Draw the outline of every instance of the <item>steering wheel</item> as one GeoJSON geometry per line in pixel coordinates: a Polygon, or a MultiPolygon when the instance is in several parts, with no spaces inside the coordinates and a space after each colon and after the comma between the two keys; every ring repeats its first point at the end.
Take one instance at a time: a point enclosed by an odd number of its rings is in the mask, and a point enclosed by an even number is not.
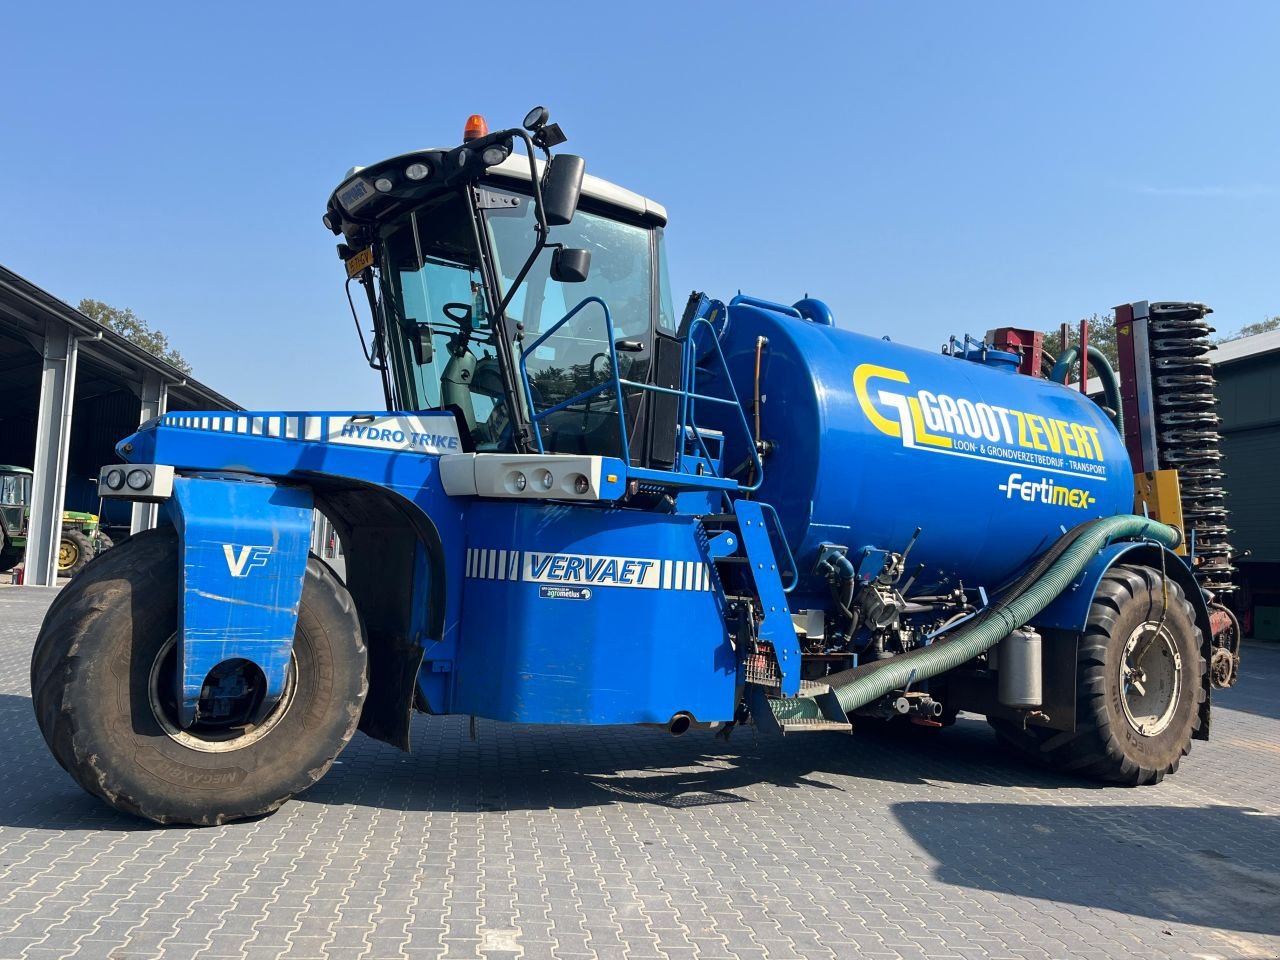
{"type": "Polygon", "coordinates": [[[443,315],[458,326],[457,332],[450,335],[448,342],[448,350],[451,355],[459,358],[466,355],[473,331],[472,322],[472,308],[470,304],[451,302],[443,305],[442,309],[443,315]]]}
{"type": "Polygon", "coordinates": [[[446,317],[461,326],[468,327],[472,325],[472,305],[458,302],[452,302],[443,304],[442,311],[446,317]]]}

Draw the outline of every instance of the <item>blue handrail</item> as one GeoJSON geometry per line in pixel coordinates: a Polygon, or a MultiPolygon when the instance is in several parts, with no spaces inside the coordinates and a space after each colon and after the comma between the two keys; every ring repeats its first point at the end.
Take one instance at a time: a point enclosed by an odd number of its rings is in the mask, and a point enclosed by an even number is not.
{"type": "Polygon", "coordinates": [[[624,462],[629,461],[629,443],[626,426],[622,384],[619,375],[613,323],[608,306],[600,297],[591,296],[584,299],[531,343],[528,348],[522,351],[520,362],[521,379],[534,428],[534,436],[539,453],[546,453],[537,426],[538,422],[550,414],[601,392],[608,383],[604,382],[541,413],[535,411],[527,367],[528,356],[557,330],[591,303],[599,304],[604,313],[612,382],[618,398],[621,444],[624,462]]]}
{"type": "Polygon", "coordinates": [[[782,546],[789,569],[780,574],[780,580],[784,573],[789,575],[790,581],[787,585],[783,587],[784,593],[790,593],[800,581],[798,568],[789,544],[782,528],[780,519],[773,505],[760,500],[759,504],[763,514],[766,512],[771,515],[778,534],[777,539],[782,546]]]}
{"type": "Polygon", "coordinates": [[[674,472],[687,472],[683,468],[685,439],[691,432],[706,463],[714,462],[696,423],[696,401],[733,407],[738,411],[738,421],[751,452],[755,481],[750,485],[737,484],[743,492],[758,490],[763,478],[763,465],[729,374],[728,366],[713,325],[706,318],[696,317],[691,323],[684,339],[684,381],[679,389],[631,381],[620,376],[614,327],[610,310],[602,298],[591,296],[585,298],[522,350],[519,365],[524,396],[533,426],[534,439],[539,453],[546,453],[538,425],[547,416],[592,398],[612,387],[617,397],[622,460],[629,465],[630,449],[626,420],[624,387],[680,397],[680,405],[678,429],[681,437],[674,472]],[[527,365],[528,357],[560,328],[590,304],[598,304],[604,313],[611,376],[580,393],[540,411],[536,410],[527,365]],[[706,325],[730,394],[729,398],[698,394],[696,388],[696,359],[693,347],[693,332],[699,324],[706,325]]]}
{"type": "Polygon", "coordinates": [[[684,346],[684,355],[686,408],[681,417],[681,430],[691,423],[703,457],[710,461],[710,456],[696,427],[695,400],[703,400],[725,403],[736,408],[738,415],[738,421],[750,452],[754,468],[754,482],[748,485],[739,484],[739,488],[746,493],[758,490],[763,481],[763,465],[752,434],[729,374],[728,366],[712,323],[704,317],[695,317],[689,326],[684,346]],[[696,389],[696,359],[693,345],[694,331],[700,324],[705,325],[711,333],[711,342],[720,365],[731,399],[717,398],[699,394],[696,389]]]}

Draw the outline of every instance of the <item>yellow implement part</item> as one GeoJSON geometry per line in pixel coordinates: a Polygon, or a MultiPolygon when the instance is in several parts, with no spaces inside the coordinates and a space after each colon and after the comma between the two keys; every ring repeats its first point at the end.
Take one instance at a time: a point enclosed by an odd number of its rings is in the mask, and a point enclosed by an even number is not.
{"type": "Polygon", "coordinates": [[[1186,542],[1178,473],[1173,468],[1135,474],[1135,498],[1134,513],[1140,515],[1146,515],[1164,524],[1176,527],[1185,534],[1183,541],[1174,551],[1181,556],[1188,553],[1186,542]]]}

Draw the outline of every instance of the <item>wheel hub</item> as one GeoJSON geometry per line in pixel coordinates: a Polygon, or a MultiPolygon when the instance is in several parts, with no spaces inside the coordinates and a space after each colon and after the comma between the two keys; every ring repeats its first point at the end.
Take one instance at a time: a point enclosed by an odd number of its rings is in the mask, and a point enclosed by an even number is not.
{"type": "Polygon", "coordinates": [[[263,712],[266,684],[261,670],[248,660],[234,659],[221,662],[205,678],[197,708],[196,721],[188,728],[182,728],[177,721],[177,634],[173,634],[160,649],[150,670],[148,690],[152,714],[167,736],[188,748],[207,753],[224,753],[242,749],[261,739],[283,719],[292,703],[296,691],[297,659],[292,657],[287,674],[285,688],[278,700],[263,712]]]}
{"type": "Polygon", "coordinates": [[[1126,642],[1119,670],[1122,708],[1132,728],[1142,736],[1154,737],[1166,730],[1172,721],[1179,704],[1183,663],[1168,625],[1149,620],[1135,628],[1126,642]]]}

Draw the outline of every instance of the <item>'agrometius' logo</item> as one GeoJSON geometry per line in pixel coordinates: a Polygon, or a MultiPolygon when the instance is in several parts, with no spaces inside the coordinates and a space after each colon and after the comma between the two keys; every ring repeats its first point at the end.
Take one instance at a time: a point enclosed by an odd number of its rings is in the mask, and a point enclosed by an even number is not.
{"type": "Polygon", "coordinates": [[[1105,459],[1097,428],[1061,419],[923,389],[913,389],[905,371],[866,362],[853,371],[854,392],[865,417],[880,433],[899,438],[905,447],[982,459],[1023,462],[1049,470],[1105,478],[1105,459]]]}

